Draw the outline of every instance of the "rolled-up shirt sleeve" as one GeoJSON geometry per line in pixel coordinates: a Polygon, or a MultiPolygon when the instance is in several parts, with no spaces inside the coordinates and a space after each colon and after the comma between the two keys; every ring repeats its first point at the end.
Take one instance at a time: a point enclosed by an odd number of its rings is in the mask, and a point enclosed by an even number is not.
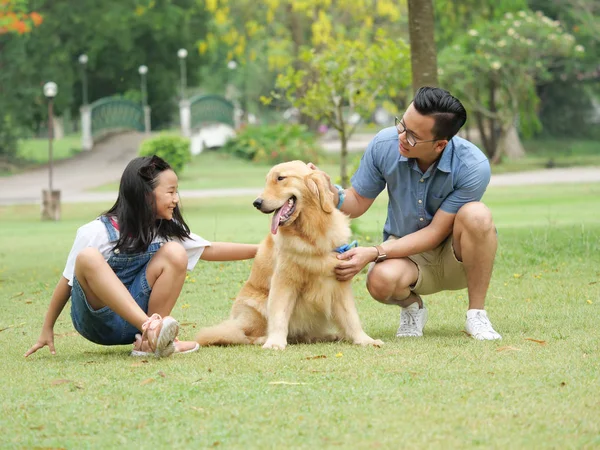
{"type": "Polygon", "coordinates": [[[206,247],[211,246],[211,242],[208,241],[197,235],[193,233],[190,233],[190,238],[181,240],[180,241],[186,251],[188,259],[188,263],[187,270],[192,271],[199,260],[203,252],[206,247]]]}
{"type": "Polygon", "coordinates": [[[375,198],[385,189],[386,183],[381,168],[381,161],[379,161],[382,155],[378,155],[376,150],[378,140],[376,136],[369,144],[362,157],[358,169],[351,179],[352,186],[359,195],[366,198],[375,198]]]}
{"type": "Polygon", "coordinates": [[[451,192],[441,205],[440,209],[448,213],[456,214],[461,207],[467,203],[471,202],[480,201],[490,181],[491,175],[491,169],[487,159],[469,167],[465,167],[458,175],[458,180],[456,188],[451,192]]]}

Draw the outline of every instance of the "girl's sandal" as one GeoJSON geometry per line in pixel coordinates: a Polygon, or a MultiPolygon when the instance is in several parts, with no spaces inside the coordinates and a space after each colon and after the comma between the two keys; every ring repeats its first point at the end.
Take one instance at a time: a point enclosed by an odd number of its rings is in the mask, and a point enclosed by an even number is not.
{"type": "Polygon", "coordinates": [[[136,334],[134,345],[131,355],[139,357],[148,357],[152,356],[161,357],[168,357],[176,351],[174,343],[179,330],[179,325],[177,321],[169,315],[164,318],[157,314],[153,314],[142,326],[142,335],[136,334]]]}

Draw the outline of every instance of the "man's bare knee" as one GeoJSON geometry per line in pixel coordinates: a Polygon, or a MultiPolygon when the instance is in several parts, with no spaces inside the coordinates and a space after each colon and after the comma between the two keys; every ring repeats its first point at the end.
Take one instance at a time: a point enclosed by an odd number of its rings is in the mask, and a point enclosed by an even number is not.
{"type": "Polygon", "coordinates": [[[395,300],[393,300],[394,292],[398,285],[399,279],[398,275],[394,273],[382,264],[374,266],[367,276],[367,289],[372,297],[379,302],[386,304],[396,304],[395,300]]]}
{"type": "Polygon", "coordinates": [[[463,228],[463,229],[472,234],[487,234],[495,231],[494,225],[491,212],[485,204],[481,202],[472,202],[466,204],[458,210],[456,220],[463,228]]]}

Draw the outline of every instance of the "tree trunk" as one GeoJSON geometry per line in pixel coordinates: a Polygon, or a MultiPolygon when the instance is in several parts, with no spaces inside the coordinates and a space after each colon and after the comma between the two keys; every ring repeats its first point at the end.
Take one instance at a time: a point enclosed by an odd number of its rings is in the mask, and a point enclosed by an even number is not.
{"type": "Polygon", "coordinates": [[[349,180],[347,170],[348,160],[347,139],[345,127],[339,132],[341,144],[340,167],[341,185],[345,188],[349,187],[349,180]]]}
{"type": "Polygon", "coordinates": [[[437,55],[434,34],[434,17],[433,0],[408,0],[408,11],[409,33],[411,52],[412,78],[413,89],[415,92],[422,86],[438,86],[437,69],[437,55]]]}
{"type": "MultiPolygon", "coordinates": [[[[305,42],[304,36],[305,30],[304,31],[305,22],[299,14],[294,11],[291,1],[287,6],[287,15],[291,32],[293,48],[293,67],[295,71],[302,69],[302,65],[299,57],[301,48],[305,42]]],[[[312,131],[317,131],[319,123],[313,118],[300,111],[300,115],[298,121],[312,131]]]]}
{"type": "Polygon", "coordinates": [[[503,155],[511,159],[518,159],[525,156],[525,151],[515,126],[512,124],[500,135],[498,144],[491,162],[495,164],[500,162],[503,155]]]}
{"type": "Polygon", "coordinates": [[[495,148],[491,148],[487,133],[485,126],[484,118],[480,112],[474,112],[475,117],[479,136],[480,144],[483,148],[488,157],[492,157],[495,148]]]}

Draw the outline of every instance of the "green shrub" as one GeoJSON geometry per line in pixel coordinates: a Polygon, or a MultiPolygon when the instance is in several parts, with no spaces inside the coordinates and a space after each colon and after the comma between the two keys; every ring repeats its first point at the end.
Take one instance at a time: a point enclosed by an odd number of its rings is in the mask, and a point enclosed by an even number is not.
{"type": "Polygon", "coordinates": [[[168,162],[175,172],[179,174],[183,169],[186,163],[191,161],[190,143],[188,139],[176,135],[162,134],[157,137],[146,140],[142,143],[139,153],[140,156],[149,156],[156,155],[168,162]]]}
{"type": "Polygon", "coordinates": [[[317,163],[321,152],[314,135],[303,126],[299,125],[275,124],[276,125],[250,126],[241,131],[236,137],[228,141],[221,151],[225,152],[247,160],[260,163],[273,164],[294,160],[300,160],[317,163]]]}

